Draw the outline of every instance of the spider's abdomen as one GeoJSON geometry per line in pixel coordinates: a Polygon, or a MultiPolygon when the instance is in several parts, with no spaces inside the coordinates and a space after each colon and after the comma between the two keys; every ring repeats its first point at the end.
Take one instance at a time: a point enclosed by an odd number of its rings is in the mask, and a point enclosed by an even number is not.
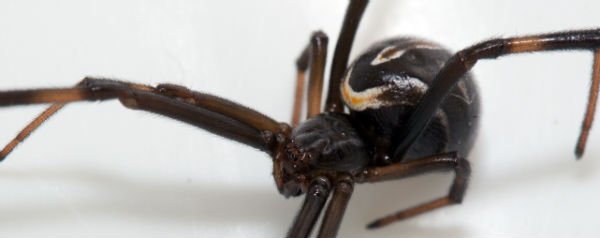
{"type": "MultiPolygon", "coordinates": [[[[359,132],[370,143],[371,153],[381,153],[390,151],[389,139],[396,128],[402,127],[424,94],[434,82],[435,76],[445,62],[452,55],[449,51],[434,43],[414,38],[395,38],[375,44],[350,65],[343,79],[341,87],[343,99],[351,111],[351,118],[359,132]]],[[[413,159],[448,151],[458,151],[461,156],[466,156],[473,143],[479,109],[479,100],[477,94],[477,88],[471,76],[467,74],[452,91],[441,106],[438,112],[424,132],[410,150],[404,159],[413,159]]]]}

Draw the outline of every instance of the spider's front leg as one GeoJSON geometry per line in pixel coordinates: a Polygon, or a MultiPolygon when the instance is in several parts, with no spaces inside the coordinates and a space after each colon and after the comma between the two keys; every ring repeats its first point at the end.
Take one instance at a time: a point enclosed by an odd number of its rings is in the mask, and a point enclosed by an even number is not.
{"type": "Polygon", "coordinates": [[[352,195],[354,186],[354,182],[350,176],[342,175],[338,180],[333,189],[333,193],[328,206],[327,210],[325,212],[319,232],[317,237],[336,237],[338,231],[342,221],[348,203],[352,195]]]}
{"type": "Polygon", "coordinates": [[[333,184],[327,177],[318,177],[312,180],[311,184],[308,191],[305,196],[305,200],[293,223],[288,232],[287,238],[300,238],[309,237],[313,228],[321,213],[331,191],[333,191],[319,229],[317,237],[323,238],[336,237],[338,231],[340,226],[348,203],[351,197],[353,190],[354,182],[350,176],[341,174],[333,184]]]}
{"type": "Polygon", "coordinates": [[[114,80],[94,78],[86,78],[74,87],[68,88],[57,88],[22,90],[0,91],[0,106],[8,106],[47,103],[55,103],[46,110],[17,135],[0,153],[0,161],[10,153],[18,143],[22,141],[34,130],[48,118],[69,102],[119,99],[127,108],[143,110],[162,115],[188,123],[222,136],[251,146],[264,151],[271,152],[271,137],[278,133],[286,133],[287,127],[256,111],[231,101],[208,94],[192,91],[181,86],[165,84],[154,87],[114,80]]]}
{"type": "Polygon", "coordinates": [[[318,177],[313,179],[305,196],[304,202],[287,234],[287,238],[301,238],[308,237],[320,214],[328,198],[331,187],[330,181],[325,177],[318,177]]]}

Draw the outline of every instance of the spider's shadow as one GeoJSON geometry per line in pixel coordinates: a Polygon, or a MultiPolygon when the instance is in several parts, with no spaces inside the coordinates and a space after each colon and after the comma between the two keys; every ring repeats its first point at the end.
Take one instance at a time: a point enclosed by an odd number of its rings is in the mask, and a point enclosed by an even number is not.
{"type": "MultiPolygon", "coordinates": [[[[73,180],[106,195],[82,201],[76,201],[76,208],[81,208],[84,215],[103,215],[110,214],[117,219],[134,219],[164,220],[169,223],[180,221],[183,223],[192,221],[200,223],[206,223],[227,228],[224,224],[242,224],[250,222],[265,226],[275,234],[283,234],[293,219],[302,199],[287,200],[278,195],[274,188],[270,190],[239,187],[189,184],[157,183],[153,181],[140,181],[122,177],[115,173],[106,172],[91,168],[75,171],[59,171],[42,169],[20,173],[5,171],[1,176],[6,178],[19,179],[73,180]]],[[[342,237],[359,234],[371,234],[378,236],[389,234],[396,236],[459,237],[469,232],[460,226],[444,227],[422,227],[412,219],[373,231],[365,231],[365,225],[373,219],[389,213],[441,195],[447,191],[451,174],[423,176],[415,179],[371,185],[358,185],[349,207],[340,233],[342,237]]],[[[0,207],[0,218],[5,225],[16,224],[42,224],[46,221],[67,218],[64,211],[56,208],[57,204],[40,203],[36,204],[26,203],[0,207]]],[[[556,162],[529,169],[515,169],[514,173],[504,178],[497,178],[503,182],[489,191],[478,191],[498,193],[503,189],[535,182],[537,180],[549,179],[561,173],[568,173],[559,158],[548,156],[550,161],[556,162]]],[[[471,157],[474,171],[480,159],[476,150],[471,157]]],[[[595,166],[585,166],[584,174],[593,170],[595,166]]],[[[428,219],[425,214],[422,219],[428,219]]]]}
{"type": "MultiPolygon", "coordinates": [[[[1,176],[5,179],[38,181],[43,178],[45,184],[51,184],[57,181],[74,181],[94,193],[102,193],[103,196],[93,197],[82,203],[75,201],[77,207],[92,213],[115,213],[124,216],[134,216],[142,218],[169,220],[181,220],[198,219],[218,223],[221,219],[232,223],[246,221],[250,217],[255,220],[262,220],[266,221],[285,213],[286,208],[289,204],[279,197],[276,190],[268,191],[249,188],[228,186],[218,186],[207,184],[200,185],[185,182],[174,184],[169,182],[156,184],[156,181],[142,181],[124,177],[116,173],[112,173],[91,168],[82,168],[75,171],[37,169],[24,172],[4,171],[1,176]],[[190,208],[198,209],[190,212],[190,208]],[[269,206],[259,206],[263,203],[269,206]],[[265,210],[264,207],[272,207],[265,210]]],[[[0,212],[0,220],[15,222],[19,220],[31,222],[38,220],[53,219],[60,219],[61,214],[55,214],[56,209],[50,204],[36,206],[28,204],[21,206],[4,206],[0,212]]]]}
{"type": "MultiPolygon", "coordinates": [[[[250,188],[227,186],[217,186],[206,184],[200,186],[189,183],[176,184],[134,180],[113,173],[90,168],[84,168],[73,171],[44,169],[28,170],[24,172],[6,171],[0,176],[6,179],[27,181],[43,179],[44,183],[51,184],[55,181],[74,181],[93,193],[103,195],[86,198],[69,199],[68,209],[64,208],[64,200],[58,203],[48,202],[12,204],[0,207],[0,218],[6,226],[28,224],[34,226],[52,221],[73,219],[70,209],[76,210],[84,224],[86,216],[107,216],[124,221],[131,220],[147,220],[152,223],[163,220],[167,223],[202,223],[214,226],[222,226],[224,230],[230,229],[231,224],[262,224],[268,224],[267,229],[276,235],[285,233],[302,201],[302,198],[287,200],[277,194],[276,189],[265,190],[250,188]]],[[[379,196],[371,196],[368,191],[361,191],[371,185],[358,186],[355,197],[349,206],[349,216],[344,222],[340,236],[373,233],[365,230],[366,222],[374,216],[372,211],[363,212],[371,205],[378,204],[377,198],[393,199],[392,203],[385,205],[403,205],[407,196],[397,197],[397,191],[407,191],[415,183],[392,183],[393,189],[376,189],[379,196]]],[[[402,226],[402,233],[424,235],[461,234],[460,228],[426,228],[410,224],[402,226]]],[[[444,184],[436,184],[437,180],[426,180],[428,189],[416,189],[410,200],[421,198],[422,193],[439,193],[438,187],[445,191],[444,184]]],[[[394,231],[385,228],[378,231],[394,231]]]]}

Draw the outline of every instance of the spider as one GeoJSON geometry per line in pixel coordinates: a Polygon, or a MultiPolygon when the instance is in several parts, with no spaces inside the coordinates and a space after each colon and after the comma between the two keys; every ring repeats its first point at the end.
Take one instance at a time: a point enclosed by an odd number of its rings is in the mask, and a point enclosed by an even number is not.
{"type": "MultiPolygon", "coordinates": [[[[380,49],[379,53],[381,53],[381,57],[377,57],[385,60],[382,61],[385,61],[386,57],[386,55],[391,55],[390,59],[391,58],[394,58],[394,54],[398,53],[392,50],[388,50],[380,49]]],[[[416,48],[420,48],[428,50],[434,50],[439,47],[438,46],[425,43],[421,44],[422,42],[418,44],[416,44],[416,48]]],[[[172,91],[173,89],[176,93],[178,89],[177,87],[168,86],[162,87],[158,86],[164,91],[161,92],[165,93],[169,93],[171,89],[172,91]]],[[[376,163],[379,164],[388,166],[389,162],[386,162],[387,158],[379,158],[383,161],[376,163]]],[[[315,34],[315,38],[322,38],[322,36],[316,35],[315,34]]],[[[291,232],[291,234],[301,234],[301,232],[295,233],[296,232],[291,232]]],[[[327,233],[328,229],[325,229],[325,234],[333,234],[331,233],[327,233]]],[[[180,95],[181,98],[184,98],[184,95],[180,95]]],[[[339,177],[337,176],[331,175],[331,177],[339,177]]],[[[126,104],[131,102],[129,102],[125,101],[126,104]]],[[[418,85],[414,86],[418,88],[418,85]]],[[[380,101],[376,101],[376,103],[378,102],[382,102],[380,101]]],[[[305,190],[308,188],[302,188],[305,190]]],[[[7,94],[9,93],[5,94],[3,95],[9,95],[7,94]]],[[[401,77],[405,77],[404,75],[401,77]]],[[[183,100],[181,101],[185,101],[187,100],[183,100]]],[[[351,75],[350,73],[347,74],[351,75]]],[[[303,215],[301,218],[304,217],[303,215]]],[[[338,55],[338,53],[335,54],[338,55]]],[[[350,72],[352,71],[347,71],[350,72]]],[[[15,97],[10,97],[13,98],[15,97]]],[[[361,106],[356,106],[359,107],[361,106]]],[[[373,153],[375,152],[370,152],[373,153]]],[[[465,162],[467,161],[462,161],[465,162]]],[[[294,195],[296,194],[291,194],[294,195]]]]}

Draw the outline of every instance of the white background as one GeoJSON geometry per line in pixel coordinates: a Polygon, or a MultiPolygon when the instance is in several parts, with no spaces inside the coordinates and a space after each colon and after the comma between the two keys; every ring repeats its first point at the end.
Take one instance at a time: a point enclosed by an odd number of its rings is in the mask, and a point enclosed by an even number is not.
{"type": "MultiPolygon", "coordinates": [[[[116,101],[101,103],[79,103],[69,105],[35,133],[0,165],[0,237],[120,237],[282,237],[290,224],[302,199],[286,199],[279,195],[272,181],[270,160],[267,155],[176,121],[142,112],[125,109],[116,101]]],[[[0,90],[9,89],[73,85],[85,75],[103,76],[150,84],[169,82],[225,97],[252,107],[280,121],[289,121],[294,78],[294,62],[313,30],[322,29],[330,36],[331,55],[347,2],[343,0],[329,1],[72,1],[0,1],[0,90]]],[[[589,52],[559,52],[507,57],[497,61],[482,61],[473,70],[481,86],[483,114],[478,142],[470,158],[473,170],[471,184],[463,204],[442,209],[374,231],[363,228],[373,219],[446,193],[451,174],[431,175],[374,185],[358,185],[341,228],[340,237],[594,237],[598,235],[600,168],[600,131],[592,131],[587,152],[582,161],[575,162],[573,152],[588,92],[592,58],[589,52]]],[[[599,1],[511,1],[377,0],[370,4],[358,33],[353,55],[365,49],[372,42],[396,35],[414,35],[432,39],[455,51],[487,38],[573,29],[600,27],[599,1]]],[[[42,110],[41,106],[0,108],[0,142],[7,142],[30,120],[42,110]]]]}

